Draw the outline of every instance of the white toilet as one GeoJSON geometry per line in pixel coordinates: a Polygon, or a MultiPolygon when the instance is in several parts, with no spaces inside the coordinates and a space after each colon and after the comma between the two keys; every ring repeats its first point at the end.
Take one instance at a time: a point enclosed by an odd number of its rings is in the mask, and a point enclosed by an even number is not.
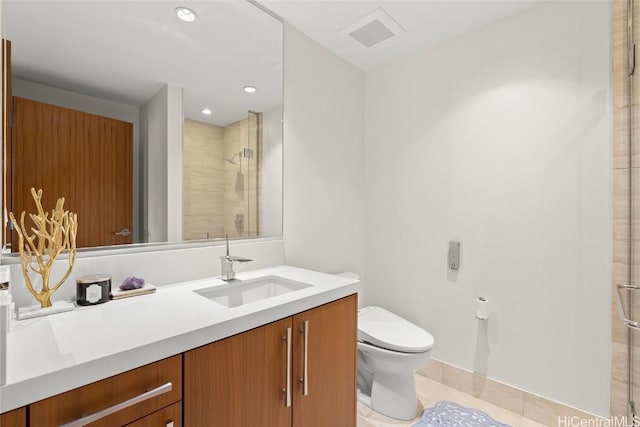
{"type": "Polygon", "coordinates": [[[358,315],[358,400],[377,412],[396,419],[409,420],[414,419],[418,412],[416,386],[414,374],[416,369],[420,367],[428,360],[435,339],[431,334],[412,323],[380,307],[371,306],[360,309],[358,315]]]}

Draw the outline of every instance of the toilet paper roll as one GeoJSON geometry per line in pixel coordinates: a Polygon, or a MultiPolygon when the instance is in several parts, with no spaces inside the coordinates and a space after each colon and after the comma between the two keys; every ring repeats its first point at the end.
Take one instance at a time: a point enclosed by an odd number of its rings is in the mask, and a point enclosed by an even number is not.
{"type": "Polygon", "coordinates": [[[476,301],[476,318],[480,320],[484,320],[488,319],[489,304],[488,300],[482,297],[478,297],[476,301]]]}

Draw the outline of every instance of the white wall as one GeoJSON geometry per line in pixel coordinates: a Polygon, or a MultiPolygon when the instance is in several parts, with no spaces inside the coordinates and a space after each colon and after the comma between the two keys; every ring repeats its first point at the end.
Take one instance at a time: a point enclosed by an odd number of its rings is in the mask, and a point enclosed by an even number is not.
{"type": "Polygon", "coordinates": [[[166,126],[167,117],[166,98],[166,86],[141,107],[141,138],[144,149],[145,169],[144,194],[147,194],[144,207],[144,213],[146,226],[144,242],[158,242],[167,241],[167,183],[166,170],[168,160],[166,126]]]}
{"type": "Polygon", "coordinates": [[[435,337],[434,358],[587,411],[609,416],[611,164],[610,2],[550,2],[518,16],[500,22],[402,62],[365,75],[366,264],[366,303],[386,306],[430,331],[435,337]],[[459,274],[451,274],[447,268],[448,240],[460,240],[462,249],[459,274]],[[474,318],[474,300],[479,295],[489,299],[492,309],[486,328],[474,318]]]}
{"type": "Polygon", "coordinates": [[[261,208],[262,220],[262,236],[282,236],[283,186],[283,120],[282,107],[279,106],[263,112],[263,152],[262,175],[262,204],[261,208]]]}
{"type": "MultiPolygon", "coordinates": [[[[225,246],[190,245],[182,248],[152,252],[126,253],[117,253],[118,249],[108,249],[114,255],[82,256],[77,258],[71,276],[53,296],[51,301],[75,300],[76,288],[75,282],[77,277],[96,274],[112,274],[112,288],[117,288],[127,276],[141,277],[153,285],[160,286],[203,278],[221,276],[221,263],[219,257],[225,255],[225,246]]],[[[253,259],[252,263],[236,264],[233,269],[238,272],[284,264],[284,246],[281,240],[256,242],[230,242],[230,250],[232,254],[253,259]]],[[[11,283],[10,287],[13,299],[19,308],[38,304],[25,287],[20,264],[11,264],[11,283]]],[[[56,283],[66,271],[69,262],[65,259],[58,259],[51,273],[51,284],[56,283]]],[[[41,281],[36,281],[33,285],[39,290],[41,281]]],[[[7,259],[3,259],[3,264],[7,263],[7,259]]],[[[35,281],[39,278],[32,276],[35,281]]]]}
{"type": "Polygon", "coordinates": [[[288,264],[327,272],[354,271],[362,275],[364,271],[364,221],[363,124],[363,74],[356,69],[291,27],[285,26],[284,93],[284,232],[286,260],[288,264]]]}
{"type": "Polygon", "coordinates": [[[182,88],[167,85],[141,108],[141,119],[142,123],[141,136],[146,161],[145,166],[145,186],[147,197],[144,204],[144,214],[146,218],[146,237],[145,242],[177,242],[182,240],[182,88]]]}
{"type": "Polygon", "coordinates": [[[168,236],[167,242],[175,242],[182,241],[182,221],[183,199],[182,195],[183,169],[183,126],[184,122],[183,111],[183,89],[169,84],[167,88],[168,101],[167,105],[168,111],[167,133],[168,139],[167,151],[168,153],[168,159],[166,171],[167,175],[167,188],[168,236]]]}

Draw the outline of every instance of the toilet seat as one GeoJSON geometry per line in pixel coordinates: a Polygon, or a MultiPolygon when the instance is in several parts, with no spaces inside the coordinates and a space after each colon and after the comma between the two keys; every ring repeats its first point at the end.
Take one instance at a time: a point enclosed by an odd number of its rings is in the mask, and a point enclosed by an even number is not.
{"type": "Polygon", "coordinates": [[[371,306],[360,309],[358,315],[358,339],[363,342],[371,344],[384,349],[408,353],[420,353],[425,352],[431,349],[434,343],[434,337],[426,331],[414,324],[380,307],[371,306]]]}

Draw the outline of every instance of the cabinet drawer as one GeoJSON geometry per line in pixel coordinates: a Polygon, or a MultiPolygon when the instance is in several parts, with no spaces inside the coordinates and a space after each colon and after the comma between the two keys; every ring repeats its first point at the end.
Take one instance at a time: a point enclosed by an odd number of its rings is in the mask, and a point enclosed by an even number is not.
{"type": "Polygon", "coordinates": [[[182,408],[181,401],[172,405],[155,412],[139,420],[127,425],[126,427],[182,427],[181,417],[182,415],[182,408]]]}
{"type": "Polygon", "coordinates": [[[84,416],[91,415],[115,406],[171,382],[171,390],[134,404],[97,420],[88,425],[92,427],[108,427],[123,426],[180,400],[182,393],[182,355],[178,355],[87,385],[43,400],[30,405],[30,425],[40,427],[56,427],[76,420],[84,416]]]}
{"type": "Polygon", "coordinates": [[[2,414],[0,414],[0,427],[26,427],[27,419],[27,414],[26,407],[22,407],[2,414]]]}

